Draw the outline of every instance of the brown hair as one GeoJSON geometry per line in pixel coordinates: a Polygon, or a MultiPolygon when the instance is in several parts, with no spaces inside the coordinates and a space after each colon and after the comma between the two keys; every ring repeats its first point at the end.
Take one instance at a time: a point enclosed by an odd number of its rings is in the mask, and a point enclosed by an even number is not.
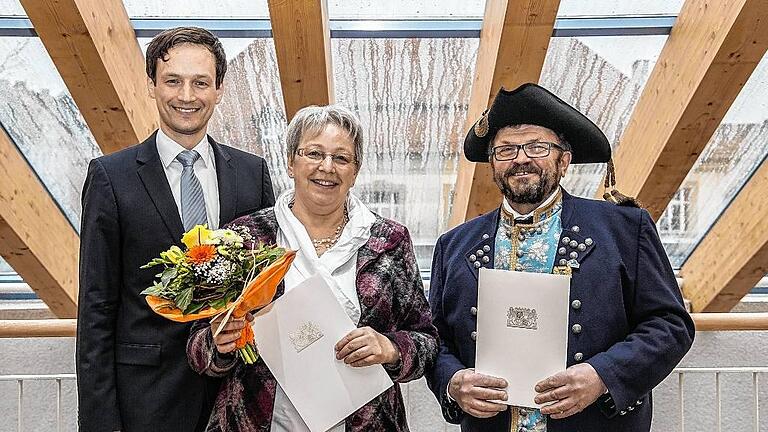
{"type": "Polygon", "coordinates": [[[146,72],[148,77],[156,84],[157,61],[168,61],[167,55],[169,50],[177,45],[186,43],[200,45],[204,46],[214,55],[216,63],[216,71],[215,82],[217,90],[221,85],[227,68],[226,56],[222,44],[216,36],[207,30],[197,27],[178,27],[169,29],[163,31],[154,37],[147,47],[146,58],[146,72]]]}

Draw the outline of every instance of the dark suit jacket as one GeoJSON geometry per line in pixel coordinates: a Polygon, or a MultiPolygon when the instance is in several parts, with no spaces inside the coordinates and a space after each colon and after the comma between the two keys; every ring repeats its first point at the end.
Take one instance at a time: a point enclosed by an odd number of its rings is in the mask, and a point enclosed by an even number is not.
{"type": "MultiPolygon", "coordinates": [[[[185,346],[191,325],[171,322],[152,312],[139,292],[151,285],[157,269],[139,269],[173,244],[181,245],[183,225],[160,159],[154,134],[143,143],[91,161],[83,190],[80,262],[80,282],[76,356],[79,402],[80,431],[194,431],[200,418],[207,420],[212,394],[215,385],[189,368],[185,353],[185,346]]],[[[265,160],[260,157],[219,144],[209,137],[214,153],[218,182],[221,225],[239,216],[274,205],[274,194],[265,160]]]]}
{"type": "MultiPolygon", "coordinates": [[[[684,308],[679,288],[651,218],[644,209],[617,206],[605,202],[575,198],[564,192],[562,215],[563,230],[559,247],[566,247],[565,256],[577,251],[580,267],[573,271],[570,294],[569,330],[576,323],[584,329],[579,333],[569,332],[567,366],[583,361],[593,366],[610,392],[580,413],[562,420],[548,419],[547,432],[649,431],[651,421],[651,390],[667,376],[690,348],[694,334],[693,322],[684,308]],[[575,248],[561,241],[565,237],[578,242],[575,248]],[[584,251],[578,250],[578,243],[587,246],[584,251]]],[[[509,431],[510,419],[509,410],[485,421],[467,415],[446,398],[446,385],[457,370],[474,367],[476,318],[471,309],[477,305],[477,271],[468,257],[487,245],[491,248],[488,256],[494,257],[494,239],[499,219],[499,209],[465,223],[443,235],[437,242],[433,264],[429,298],[434,323],[438,329],[441,343],[435,369],[427,377],[430,387],[440,402],[444,415],[449,422],[461,423],[462,431],[509,431]]],[[[485,267],[492,267],[493,259],[485,267]]]]}

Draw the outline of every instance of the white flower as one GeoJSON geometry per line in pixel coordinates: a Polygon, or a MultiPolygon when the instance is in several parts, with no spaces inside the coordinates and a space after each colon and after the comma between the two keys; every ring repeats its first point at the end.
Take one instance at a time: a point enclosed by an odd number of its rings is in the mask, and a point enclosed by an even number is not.
{"type": "Polygon", "coordinates": [[[210,236],[215,243],[212,244],[237,245],[242,245],[243,239],[239,234],[232,230],[228,229],[220,229],[212,232],[210,236]]]}
{"type": "Polygon", "coordinates": [[[201,264],[193,266],[193,270],[196,276],[204,281],[205,283],[213,285],[220,285],[226,282],[226,281],[236,269],[236,266],[231,262],[220,256],[217,256],[214,260],[201,264]]]}

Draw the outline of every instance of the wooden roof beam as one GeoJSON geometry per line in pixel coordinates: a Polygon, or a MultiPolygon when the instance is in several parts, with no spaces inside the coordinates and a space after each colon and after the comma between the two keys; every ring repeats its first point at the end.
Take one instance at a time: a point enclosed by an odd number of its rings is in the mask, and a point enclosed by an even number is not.
{"type": "Polygon", "coordinates": [[[32,168],[4,130],[0,128],[0,210],[0,254],[48,306],[52,312],[61,318],[75,318],[77,311],[79,236],[63,213],[35,174],[32,168]]]}
{"type": "MultiPolygon", "coordinates": [[[[656,220],[661,215],[719,125],[733,102],[768,48],[768,0],[687,0],[684,5],[636,106],[614,158],[617,174],[617,187],[622,193],[637,197],[656,220]]],[[[596,196],[602,197],[602,186],[596,196]]]]}
{"type": "Polygon", "coordinates": [[[330,35],[327,0],[268,0],[268,4],[286,115],[289,122],[298,110],[309,105],[326,105],[334,102],[333,81],[331,59],[330,35]]]}
{"type": "MultiPolygon", "coordinates": [[[[486,4],[476,67],[465,130],[469,129],[493,100],[501,87],[511,90],[526,82],[538,82],[548,49],[559,5],[559,0],[489,0],[486,4]]],[[[500,204],[501,196],[493,181],[490,165],[472,163],[462,157],[459,163],[454,202],[449,223],[451,227],[484,213],[500,204]]]]}
{"type": "Polygon", "coordinates": [[[768,212],[768,158],[761,165],[682,266],[680,273],[683,279],[682,285],[684,296],[691,301],[694,312],[729,312],[768,272],[768,220],[765,216],[768,212]]]}
{"type": "Polygon", "coordinates": [[[157,127],[157,110],[147,91],[144,57],[136,39],[134,30],[121,0],[20,0],[25,10],[103,153],[107,154],[142,141],[157,127]]]}

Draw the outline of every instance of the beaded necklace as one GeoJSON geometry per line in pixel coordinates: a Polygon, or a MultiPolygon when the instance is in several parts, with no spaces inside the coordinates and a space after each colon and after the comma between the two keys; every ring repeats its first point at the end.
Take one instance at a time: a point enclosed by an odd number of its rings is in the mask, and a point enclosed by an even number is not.
{"type": "MultiPolygon", "coordinates": [[[[329,249],[336,244],[341,236],[343,229],[349,221],[349,217],[347,208],[345,203],[343,219],[340,224],[335,228],[334,233],[327,237],[315,239],[311,238],[314,248],[318,251],[322,249],[329,249]]],[[[292,209],[294,205],[295,201],[291,201],[289,204],[289,208],[292,209]]]]}

